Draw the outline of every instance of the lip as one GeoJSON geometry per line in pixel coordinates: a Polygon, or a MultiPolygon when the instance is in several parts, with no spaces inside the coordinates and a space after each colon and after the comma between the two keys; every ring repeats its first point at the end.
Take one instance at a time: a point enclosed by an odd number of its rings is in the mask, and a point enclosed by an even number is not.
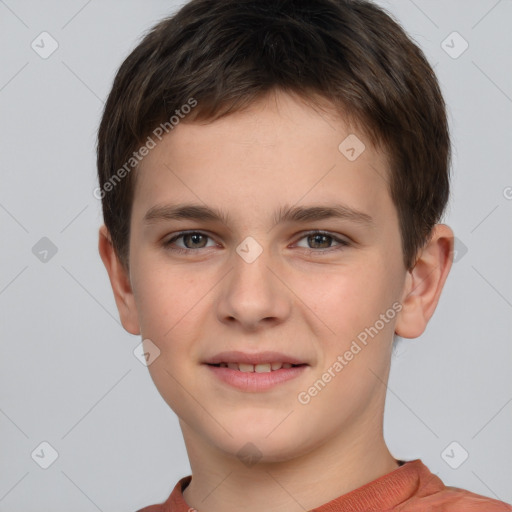
{"type": "Polygon", "coordinates": [[[276,362],[306,365],[308,364],[304,361],[292,356],[277,352],[269,351],[254,353],[250,353],[238,351],[231,351],[227,352],[223,352],[219,353],[203,362],[206,364],[233,363],[260,364],[276,362]]]}
{"type": "MultiPolygon", "coordinates": [[[[217,367],[206,363],[204,364],[214,376],[223,382],[242,391],[249,392],[260,392],[268,390],[293,379],[299,376],[309,367],[306,363],[301,365],[289,368],[283,368],[273,371],[260,373],[254,372],[244,372],[224,367],[217,367]]],[[[240,360],[231,362],[245,362],[240,360]]],[[[279,358],[273,361],[282,361],[279,358]]],[[[295,365],[301,363],[291,363],[295,365]]]]}

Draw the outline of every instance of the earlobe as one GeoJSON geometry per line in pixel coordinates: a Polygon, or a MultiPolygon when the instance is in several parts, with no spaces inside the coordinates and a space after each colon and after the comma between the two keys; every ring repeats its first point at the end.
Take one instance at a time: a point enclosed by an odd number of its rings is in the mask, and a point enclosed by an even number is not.
{"type": "Polygon", "coordinates": [[[140,334],[140,329],[135,301],[128,273],[120,261],[118,256],[112,244],[110,234],[104,224],[99,231],[99,237],[98,248],[102,260],[108,273],[114,296],[119,313],[121,322],[126,331],[132,334],[136,335],[140,334]]]}
{"type": "Polygon", "coordinates": [[[415,338],[421,335],[424,331],[437,306],[442,290],[451,267],[453,256],[453,231],[445,224],[436,224],[433,229],[430,240],[421,250],[415,266],[407,273],[402,300],[402,307],[395,326],[395,333],[404,338],[415,338]]]}

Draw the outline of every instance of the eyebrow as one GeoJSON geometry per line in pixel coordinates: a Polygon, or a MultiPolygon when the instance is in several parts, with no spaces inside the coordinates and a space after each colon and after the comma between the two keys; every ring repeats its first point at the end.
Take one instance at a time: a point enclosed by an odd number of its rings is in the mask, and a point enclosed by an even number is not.
{"type": "MultiPolygon", "coordinates": [[[[341,204],[335,204],[326,206],[322,205],[302,206],[285,206],[280,208],[274,215],[274,220],[275,224],[287,222],[307,222],[324,220],[332,218],[343,219],[353,221],[362,224],[373,225],[373,220],[371,216],[365,213],[341,204]]],[[[158,205],[150,208],[146,213],[144,217],[144,222],[148,224],[160,221],[171,220],[180,220],[213,221],[220,222],[226,225],[229,225],[229,215],[222,210],[197,204],[178,204],[176,205],[158,205]]]]}

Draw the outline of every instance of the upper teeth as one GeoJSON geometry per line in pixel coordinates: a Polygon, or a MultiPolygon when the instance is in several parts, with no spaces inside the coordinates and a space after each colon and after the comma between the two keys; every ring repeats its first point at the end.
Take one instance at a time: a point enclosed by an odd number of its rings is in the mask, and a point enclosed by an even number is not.
{"type": "Polygon", "coordinates": [[[227,367],[234,370],[238,370],[244,372],[256,372],[260,373],[274,371],[283,368],[291,368],[293,364],[289,363],[274,362],[272,363],[267,363],[252,365],[254,364],[238,363],[220,363],[220,367],[227,367]]]}

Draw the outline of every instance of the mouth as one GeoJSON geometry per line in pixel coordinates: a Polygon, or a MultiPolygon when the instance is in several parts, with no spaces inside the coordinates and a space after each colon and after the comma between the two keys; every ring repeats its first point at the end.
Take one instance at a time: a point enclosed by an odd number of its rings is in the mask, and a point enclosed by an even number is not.
{"type": "Polygon", "coordinates": [[[235,388],[240,391],[254,393],[268,391],[302,375],[310,365],[303,360],[291,355],[274,351],[255,352],[251,353],[242,351],[219,352],[202,363],[208,369],[215,382],[226,385],[232,389],[235,388]]]}
{"type": "Polygon", "coordinates": [[[216,363],[218,364],[206,363],[210,366],[221,368],[227,368],[245,373],[268,373],[277,371],[283,369],[288,369],[301,366],[308,366],[304,363],[298,364],[294,364],[287,362],[256,363],[254,364],[248,363],[226,362],[216,363]]]}
{"type": "Polygon", "coordinates": [[[305,372],[310,365],[284,355],[280,354],[282,358],[278,358],[279,354],[262,354],[256,355],[242,354],[244,355],[230,353],[228,356],[219,354],[215,359],[204,363],[214,380],[221,385],[244,392],[255,393],[269,392],[273,389],[281,387],[287,382],[297,378],[305,372]]]}

